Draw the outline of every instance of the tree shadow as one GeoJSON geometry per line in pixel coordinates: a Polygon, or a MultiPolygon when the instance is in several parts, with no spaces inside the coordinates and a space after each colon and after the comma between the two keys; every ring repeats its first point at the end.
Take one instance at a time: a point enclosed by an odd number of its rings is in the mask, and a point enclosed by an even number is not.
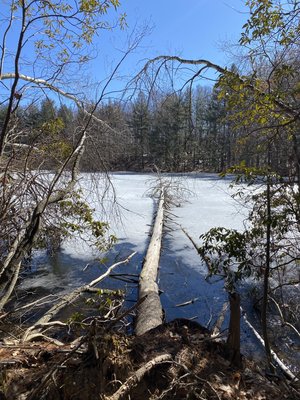
{"type": "MultiPolygon", "coordinates": [[[[174,246],[174,241],[169,235],[165,235],[163,242],[163,248],[160,261],[159,282],[159,286],[162,291],[161,298],[162,305],[165,312],[165,318],[167,322],[179,318],[191,319],[197,322],[204,327],[213,328],[221,312],[224,302],[228,302],[228,295],[224,287],[224,281],[217,278],[206,279],[208,272],[206,266],[190,242],[179,229],[175,234],[181,236],[179,240],[175,240],[176,249],[174,246]],[[177,306],[190,301],[187,305],[177,306]]],[[[241,347],[242,353],[256,360],[261,360],[264,356],[264,351],[262,346],[253,333],[241,318],[241,347]]],[[[243,297],[242,304],[247,305],[248,303],[247,311],[253,314],[253,309],[251,310],[249,306],[249,297],[246,297],[248,285],[246,282],[243,286],[243,297]]],[[[229,306],[222,325],[226,337],[226,330],[229,324],[229,306]]]]}
{"type": "MultiPolygon", "coordinates": [[[[174,234],[175,238],[168,234],[164,234],[160,263],[159,278],[159,287],[162,291],[161,299],[166,321],[170,321],[176,318],[192,319],[203,326],[213,327],[227,298],[227,294],[224,288],[224,282],[217,279],[206,281],[207,269],[191,243],[179,228],[174,234]],[[191,302],[185,305],[181,304],[191,302]]],[[[17,307],[23,303],[22,293],[27,294],[31,301],[43,296],[50,294],[62,295],[95,279],[106,271],[109,266],[128,257],[136,248],[134,243],[121,239],[110,251],[103,255],[92,258],[88,255],[77,257],[75,251],[71,253],[62,249],[52,256],[44,252],[38,252],[34,258],[31,269],[22,279],[19,289],[19,300],[13,304],[17,307]]],[[[138,292],[137,279],[141,269],[147,248],[147,242],[145,247],[137,252],[130,262],[119,266],[113,271],[112,275],[125,274],[124,276],[115,277],[111,276],[104,279],[98,287],[116,290],[120,289],[125,291],[126,295],[125,307],[130,306],[137,300],[138,292]],[[130,280],[126,282],[118,279],[127,278],[127,274],[130,280]]],[[[247,327],[242,322],[242,341],[254,350],[256,341],[247,327]]],[[[224,320],[223,328],[228,326],[228,311],[224,320]]]]}
{"type": "MultiPolygon", "coordinates": [[[[39,287],[43,287],[45,291],[63,292],[67,290],[71,290],[84,284],[87,284],[101,275],[113,264],[125,259],[136,250],[135,244],[125,241],[120,241],[107,253],[96,256],[76,257],[75,251],[71,254],[63,250],[59,250],[55,254],[50,255],[45,252],[41,252],[35,256],[32,264],[32,268],[22,277],[20,288],[24,290],[31,290],[39,287]]],[[[113,274],[138,274],[144,256],[144,252],[138,252],[128,263],[118,266],[114,269],[113,274]]],[[[101,282],[101,287],[105,287],[111,289],[118,289],[123,288],[124,282],[108,277],[101,282]]]]}

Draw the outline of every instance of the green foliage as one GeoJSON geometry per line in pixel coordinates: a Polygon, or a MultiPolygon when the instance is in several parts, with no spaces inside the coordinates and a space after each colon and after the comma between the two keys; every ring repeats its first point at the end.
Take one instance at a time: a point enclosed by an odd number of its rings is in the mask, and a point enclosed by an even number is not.
{"type": "Polygon", "coordinates": [[[246,161],[242,160],[238,165],[234,165],[229,168],[223,173],[219,174],[221,177],[225,177],[228,174],[234,174],[235,177],[231,186],[236,188],[236,184],[245,183],[248,185],[251,185],[268,181],[280,182],[281,178],[277,173],[270,171],[270,167],[267,166],[263,167],[250,167],[246,165],[246,161]]]}
{"type": "Polygon", "coordinates": [[[251,272],[251,255],[248,251],[249,236],[247,231],[241,233],[233,229],[228,229],[221,227],[210,229],[208,232],[200,236],[204,244],[198,249],[199,252],[204,258],[209,259],[209,268],[210,276],[215,275],[219,275],[224,276],[226,282],[226,286],[229,291],[233,291],[237,282],[242,279],[250,276],[251,272]]]}
{"type": "Polygon", "coordinates": [[[102,288],[97,290],[97,295],[100,297],[104,295],[112,295],[116,297],[120,297],[124,296],[124,291],[120,289],[113,290],[113,291],[108,289],[102,288]]]}
{"type": "Polygon", "coordinates": [[[252,235],[258,237],[262,237],[267,225],[270,223],[272,234],[273,249],[276,254],[277,259],[284,258],[287,253],[294,254],[296,256],[298,249],[297,241],[299,237],[299,224],[298,226],[300,206],[298,189],[294,186],[289,186],[285,181],[281,183],[274,183],[270,185],[270,205],[272,212],[270,221],[268,218],[266,208],[267,207],[266,200],[267,193],[265,187],[261,190],[257,191],[251,195],[253,206],[249,215],[249,220],[252,225],[252,235]],[[294,246],[293,250],[288,248],[294,246]]]}
{"type": "Polygon", "coordinates": [[[295,269],[299,259],[300,249],[299,243],[300,237],[300,198],[298,186],[272,172],[269,167],[260,169],[247,167],[244,161],[241,164],[230,169],[231,173],[237,174],[232,186],[235,190],[234,197],[247,204],[249,211],[245,232],[222,228],[214,228],[199,237],[204,241],[198,252],[208,261],[210,275],[221,275],[225,278],[227,290],[233,290],[237,282],[242,279],[251,276],[260,279],[265,271],[267,259],[266,250],[267,240],[269,240],[270,253],[268,256],[270,264],[270,274],[274,273],[279,274],[281,269],[289,266],[295,269]],[[269,239],[266,235],[269,230],[271,234],[269,239]]]}
{"type": "MultiPolygon", "coordinates": [[[[24,2],[20,1],[13,1],[13,6],[4,5],[4,15],[8,21],[12,10],[14,21],[22,21],[23,25],[20,29],[24,38],[23,43],[24,51],[29,46],[34,49],[39,61],[45,61],[49,62],[47,68],[55,65],[60,68],[64,65],[69,64],[86,62],[89,58],[88,53],[88,48],[91,44],[96,34],[102,29],[110,29],[118,24],[122,29],[126,24],[126,18],[125,14],[117,15],[115,19],[118,21],[111,21],[110,12],[117,13],[121,3],[117,0],[108,0],[104,1],[96,0],[75,0],[71,2],[67,0],[55,1],[47,1],[35,0],[31,1],[25,0],[24,2]]],[[[35,70],[40,66],[35,65],[35,70]]]]}
{"type": "Polygon", "coordinates": [[[284,99],[286,93],[276,90],[270,91],[267,81],[252,76],[246,77],[242,77],[237,74],[228,73],[220,77],[217,85],[219,89],[219,99],[226,99],[226,107],[228,112],[225,117],[232,122],[235,130],[239,130],[248,126],[254,130],[265,128],[265,130],[260,130],[261,134],[265,134],[270,127],[286,125],[291,118],[284,113],[279,112],[277,103],[279,96],[284,99]]]}
{"type": "Polygon", "coordinates": [[[291,0],[287,2],[268,0],[247,0],[246,4],[250,9],[250,17],[244,27],[244,31],[240,40],[240,44],[245,45],[249,45],[253,41],[257,40],[261,41],[262,37],[273,37],[277,45],[285,46],[289,45],[295,41],[299,32],[299,28],[297,25],[298,6],[299,5],[298,0],[291,0]]]}
{"type": "Polygon", "coordinates": [[[63,121],[62,118],[58,117],[57,118],[49,120],[50,121],[45,122],[41,125],[41,129],[45,134],[49,134],[53,136],[57,135],[58,134],[63,130],[65,126],[63,121]]]}
{"type": "Polygon", "coordinates": [[[65,219],[61,222],[61,226],[64,236],[68,236],[72,233],[84,234],[86,232],[90,232],[93,245],[102,251],[106,250],[112,246],[117,240],[114,235],[108,235],[109,226],[108,223],[97,220],[95,220],[93,214],[95,210],[91,208],[88,204],[80,199],[80,194],[74,193],[72,198],[60,202],[59,205],[61,213],[65,219]]]}
{"type": "Polygon", "coordinates": [[[115,235],[109,234],[109,226],[107,222],[100,221],[94,218],[94,210],[82,199],[79,191],[68,194],[69,197],[49,208],[50,214],[45,221],[37,242],[37,246],[41,248],[46,248],[51,251],[55,251],[60,245],[63,240],[70,237],[80,236],[92,246],[102,252],[106,251],[116,243],[117,239],[115,235]]]}
{"type": "Polygon", "coordinates": [[[79,312],[74,312],[76,313],[73,313],[70,317],[67,322],[69,324],[76,322],[79,323],[83,321],[84,317],[84,315],[83,314],[79,312]]]}
{"type": "Polygon", "coordinates": [[[298,87],[299,83],[298,64],[299,48],[296,43],[299,35],[298,1],[294,0],[286,2],[279,0],[250,0],[246,2],[250,9],[250,15],[247,22],[244,26],[240,43],[245,52],[246,67],[241,72],[234,68],[226,70],[220,77],[217,84],[219,100],[224,102],[226,109],[226,119],[237,136],[236,145],[237,162],[243,162],[233,167],[228,171],[237,175],[237,181],[252,181],[261,180],[263,176],[274,182],[280,181],[279,175],[295,175],[300,181],[298,139],[299,115],[295,112],[299,107],[298,87]],[[277,174],[270,176],[270,165],[277,174]]]}
{"type": "Polygon", "coordinates": [[[62,161],[66,159],[72,152],[73,148],[69,141],[64,136],[65,123],[61,117],[56,117],[55,119],[51,119],[47,121],[42,123],[39,129],[42,133],[42,138],[43,140],[40,146],[40,151],[45,154],[48,158],[52,157],[58,161],[62,161]]]}
{"type": "Polygon", "coordinates": [[[283,28],[283,22],[281,16],[281,11],[279,6],[275,5],[273,1],[269,0],[247,0],[246,5],[250,7],[251,17],[243,27],[245,30],[242,35],[240,42],[242,44],[249,44],[253,40],[258,39],[262,36],[268,35],[276,28],[283,28]]]}

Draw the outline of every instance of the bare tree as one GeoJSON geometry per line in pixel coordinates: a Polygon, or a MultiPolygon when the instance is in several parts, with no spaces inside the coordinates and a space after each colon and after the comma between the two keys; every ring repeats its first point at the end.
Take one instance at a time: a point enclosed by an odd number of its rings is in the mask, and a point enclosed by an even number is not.
{"type": "Polygon", "coordinates": [[[76,86],[70,77],[75,75],[89,59],[93,37],[100,30],[109,29],[119,24],[124,25],[124,16],[118,16],[117,22],[109,23],[111,9],[116,11],[119,5],[118,0],[57,2],[36,0],[30,1],[24,0],[18,1],[12,0],[2,5],[0,69],[1,98],[4,114],[0,128],[0,163],[1,173],[0,202],[1,245],[0,266],[0,310],[5,305],[15,287],[23,260],[37,241],[41,242],[51,235],[56,238],[71,231],[88,228],[101,246],[107,244],[107,225],[93,219],[92,210],[82,201],[75,189],[81,162],[89,136],[91,123],[95,123],[107,129],[114,130],[105,121],[96,116],[96,111],[103,98],[107,88],[121,64],[131,50],[137,46],[139,39],[133,39],[105,84],[96,101],[92,102],[85,101],[84,93],[76,93],[76,86]],[[82,117],[79,125],[68,126],[67,136],[73,140],[64,139],[62,133],[66,126],[62,118],[55,116],[32,129],[25,126],[20,119],[20,105],[34,106],[35,102],[41,98],[65,100],[67,104],[73,101],[82,117]],[[71,219],[78,216],[78,226],[71,219]],[[50,165],[52,170],[46,172],[50,165]]]}

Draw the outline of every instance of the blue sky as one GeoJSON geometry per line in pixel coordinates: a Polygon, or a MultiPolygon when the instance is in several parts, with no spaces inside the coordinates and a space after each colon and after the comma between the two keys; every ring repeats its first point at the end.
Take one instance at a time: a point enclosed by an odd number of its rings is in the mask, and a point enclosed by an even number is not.
{"type": "Polygon", "coordinates": [[[121,57],[123,51],[126,47],[126,37],[132,30],[136,26],[147,24],[152,27],[150,34],[144,38],[139,48],[134,54],[130,55],[122,70],[127,76],[133,76],[144,64],[146,60],[162,54],[180,55],[184,58],[204,58],[223,66],[233,63],[222,48],[225,42],[237,43],[243,26],[247,19],[248,15],[244,0],[121,0],[120,12],[126,12],[128,28],[125,32],[116,31],[103,33],[98,40],[99,56],[92,65],[91,74],[96,76],[106,71],[107,76],[114,63],[121,57]]]}
{"type": "Polygon", "coordinates": [[[181,53],[183,57],[192,58],[206,58],[219,63],[225,62],[224,56],[218,47],[221,41],[237,41],[243,26],[247,18],[244,0],[145,0],[121,0],[121,7],[127,13],[127,17],[129,28],[136,22],[151,20],[154,26],[151,36],[144,41],[149,46],[148,53],[150,57],[161,53],[172,52],[181,53]]]}
{"type": "MultiPolygon", "coordinates": [[[[224,42],[237,43],[243,26],[247,19],[248,15],[245,8],[245,0],[120,0],[121,6],[118,12],[127,14],[127,20],[128,28],[123,31],[116,29],[101,32],[99,36],[93,39],[97,50],[93,53],[95,56],[90,65],[83,70],[80,75],[70,77],[71,84],[75,83],[75,90],[91,91],[92,96],[98,86],[98,94],[106,79],[122,56],[124,52],[128,38],[133,29],[146,24],[151,27],[151,33],[145,36],[136,52],[130,55],[120,70],[120,75],[132,78],[142,67],[146,60],[162,54],[178,55],[184,58],[204,58],[224,66],[232,63],[226,55],[222,48],[224,42]],[[102,85],[96,86],[98,81],[102,81],[102,85]]],[[[41,65],[41,69],[37,69],[37,63],[31,63],[35,58],[32,48],[26,46],[25,57],[21,72],[26,73],[28,68],[29,74],[47,71],[47,66],[41,65]]],[[[122,89],[125,82],[115,81],[109,89],[114,90],[122,89]]],[[[8,40],[14,49],[17,37],[13,37],[17,30],[13,30],[8,40]]],[[[115,19],[118,14],[110,12],[104,19],[115,19]]],[[[5,72],[13,67],[8,56],[5,72]]],[[[5,28],[4,24],[0,30],[5,28]]]]}

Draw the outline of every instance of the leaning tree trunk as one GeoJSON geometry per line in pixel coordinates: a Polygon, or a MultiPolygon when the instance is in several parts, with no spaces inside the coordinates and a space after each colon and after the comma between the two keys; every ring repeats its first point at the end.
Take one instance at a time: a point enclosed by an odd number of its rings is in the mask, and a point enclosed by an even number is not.
{"type": "Polygon", "coordinates": [[[151,239],[150,242],[145,259],[139,281],[139,299],[146,297],[145,301],[141,303],[138,309],[136,325],[135,331],[138,336],[163,323],[163,314],[161,302],[160,302],[158,286],[156,281],[157,279],[159,263],[163,226],[165,194],[162,188],[159,202],[151,239]]]}

